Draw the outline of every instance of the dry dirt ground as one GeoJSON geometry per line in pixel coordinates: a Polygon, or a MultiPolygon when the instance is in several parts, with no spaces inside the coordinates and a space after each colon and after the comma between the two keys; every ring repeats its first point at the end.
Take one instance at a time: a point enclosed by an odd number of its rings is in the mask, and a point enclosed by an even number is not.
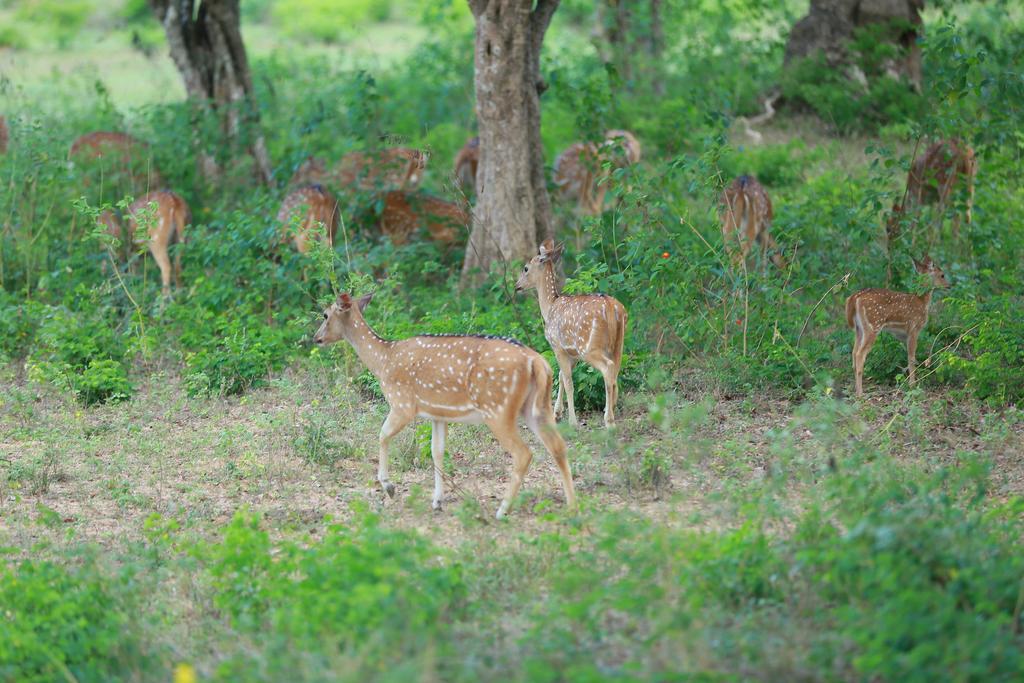
{"type": "MultiPolygon", "coordinates": [[[[299,364],[243,397],[191,399],[173,372],[158,372],[139,382],[138,394],[127,403],[84,408],[51,387],[27,383],[13,367],[4,371],[0,388],[0,544],[21,555],[49,544],[90,541],[112,550],[141,537],[146,519],[156,512],[201,535],[212,534],[242,506],[260,512],[275,534],[318,532],[326,515],[344,521],[356,500],[380,511],[388,524],[417,529],[445,547],[457,545],[468,535],[527,534],[564,502],[552,459],[532,440],[535,457],[518,503],[507,522],[490,521],[508,477],[509,459],[483,427],[455,425],[449,430],[446,507],[440,514],[430,511],[429,427],[410,428],[392,442],[391,465],[399,493],[391,501],[376,486],[376,435],[387,408],[358,390],[329,362],[299,364]]],[[[992,462],[992,492],[998,497],[1024,493],[1024,415],[1015,409],[996,413],[933,390],[910,397],[894,387],[876,387],[865,401],[852,405],[834,401],[844,437],[833,421],[789,401],[726,396],[683,373],[668,393],[624,395],[620,429],[612,436],[603,430],[599,413],[584,414],[580,432],[565,431],[576,482],[584,508],[627,509],[660,521],[696,527],[735,524],[744,491],[767,478],[782,459],[810,475],[786,483],[789,504],[799,506],[801,488],[815,485],[815,474],[835,466],[836,438],[869,440],[891,457],[932,466],[955,463],[974,454],[986,454],[992,462]]]]}

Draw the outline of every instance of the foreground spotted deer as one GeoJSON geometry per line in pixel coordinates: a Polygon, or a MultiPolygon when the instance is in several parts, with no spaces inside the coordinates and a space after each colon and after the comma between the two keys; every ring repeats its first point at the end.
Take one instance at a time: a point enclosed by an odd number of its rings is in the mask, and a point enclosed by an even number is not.
{"type": "Polygon", "coordinates": [[[577,203],[578,211],[584,215],[598,215],[603,211],[605,194],[607,190],[608,171],[603,167],[606,161],[616,168],[638,163],[641,157],[640,143],[631,132],[623,130],[608,130],[605,135],[605,141],[599,145],[592,142],[578,142],[571,145],[556,158],[553,169],[554,182],[562,196],[577,203]]]}
{"type": "Polygon", "coordinates": [[[339,220],[338,203],[332,194],[320,185],[316,184],[297,188],[286,196],[277,215],[277,220],[282,226],[283,231],[288,232],[292,220],[297,214],[300,218],[299,226],[292,236],[293,244],[298,252],[304,254],[309,251],[309,241],[318,225],[324,225],[324,235],[329,245],[333,246],[339,220]]]}
{"type": "Polygon", "coordinates": [[[751,175],[741,175],[725,188],[720,199],[720,212],[721,228],[726,248],[732,249],[738,241],[739,251],[733,251],[734,262],[738,265],[746,259],[753,244],[757,242],[761,247],[763,258],[768,256],[768,250],[772,250],[770,258],[778,268],[785,268],[786,262],[778,251],[778,246],[770,233],[770,226],[773,216],[771,200],[762,185],[751,175]]]}
{"type": "Polygon", "coordinates": [[[516,284],[516,292],[532,288],[537,289],[546,338],[551,346],[559,366],[559,386],[556,401],[556,412],[561,414],[563,389],[566,393],[570,423],[578,425],[574,404],[574,387],[572,377],[572,367],[577,360],[582,359],[600,372],[604,378],[606,394],[604,418],[606,428],[613,425],[618,394],[617,378],[621,367],[624,338],[627,324],[627,314],[624,306],[614,298],[603,294],[573,295],[561,295],[558,291],[555,267],[562,254],[562,248],[549,239],[539,247],[539,254],[526,264],[516,284]]]}
{"type": "Polygon", "coordinates": [[[479,137],[475,136],[466,142],[455,158],[454,165],[454,176],[457,184],[464,193],[468,194],[476,191],[476,179],[479,162],[479,137]]]}
{"type": "Polygon", "coordinates": [[[176,193],[168,191],[149,192],[133,202],[128,209],[127,221],[122,221],[111,211],[103,211],[98,218],[111,235],[121,240],[125,254],[130,248],[141,246],[144,241],[139,238],[138,229],[141,220],[148,229],[148,238],[145,242],[160,270],[163,295],[169,295],[172,273],[177,287],[181,288],[181,247],[185,242],[184,228],[191,222],[191,212],[185,200],[176,193]],[[168,248],[173,244],[178,244],[172,269],[168,248]]]}
{"type": "Polygon", "coordinates": [[[421,230],[425,230],[433,241],[448,244],[455,242],[462,236],[467,234],[471,218],[467,206],[422,193],[415,193],[396,190],[385,193],[380,214],[380,229],[396,246],[407,243],[409,239],[421,230]]]}
{"type": "MultiPolygon", "coordinates": [[[[962,177],[966,186],[967,194],[965,214],[967,224],[972,224],[972,213],[975,180],[978,166],[974,150],[962,141],[956,138],[936,141],[928,147],[923,154],[914,159],[908,174],[905,204],[899,208],[901,214],[904,209],[908,211],[924,204],[938,204],[943,212],[948,205],[951,194],[962,177]]],[[[960,216],[956,215],[953,221],[953,236],[958,237],[960,216]]]]}
{"type": "Polygon", "coordinates": [[[382,340],[367,324],[362,314],[372,296],[354,300],[345,292],[324,313],[324,321],[312,339],[320,346],[346,339],[376,379],[391,409],[380,431],[378,479],[385,492],[392,497],[396,487],[388,480],[388,442],[418,417],[432,420],[432,453],[435,481],[433,508],[439,511],[443,501],[442,463],[448,422],[485,423],[505,450],[512,454],[513,464],[508,488],[496,514],[502,519],[520,488],[533,456],[518,432],[518,419],[523,418],[554,459],[560,471],[567,506],[575,506],[575,493],[564,442],[556,429],[551,400],[552,370],[540,354],[513,340],[492,337],[447,335],[439,336],[423,335],[395,341],[382,340]]]}
{"type": "Polygon", "coordinates": [[[916,272],[928,275],[931,279],[932,287],[923,296],[884,289],[864,289],[850,296],[846,303],[846,317],[849,326],[855,329],[855,341],[853,349],[853,362],[855,374],[855,387],[857,396],[863,396],[863,370],[866,357],[873,346],[880,331],[889,332],[906,344],[908,355],[908,376],[910,385],[915,382],[916,351],[918,335],[927,323],[929,307],[934,289],[951,286],[943,271],[926,255],[922,261],[914,261],[916,272]]]}

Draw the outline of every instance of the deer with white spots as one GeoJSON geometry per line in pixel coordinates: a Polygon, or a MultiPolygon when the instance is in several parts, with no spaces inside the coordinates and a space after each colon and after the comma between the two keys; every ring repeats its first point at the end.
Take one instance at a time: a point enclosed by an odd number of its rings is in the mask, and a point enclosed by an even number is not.
{"type": "Polygon", "coordinates": [[[122,242],[122,252],[125,258],[132,249],[146,243],[160,271],[163,296],[169,296],[172,276],[178,289],[182,286],[181,275],[181,249],[185,242],[184,228],[191,223],[192,217],[188,204],[181,196],[171,191],[162,190],[148,193],[136,200],[128,207],[127,220],[122,220],[113,212],[106,210],[100,213],[98,221],[107,228],[108,233],[122,242]],[[172,266],[168,248],[174,244],[179,244],[172,266]],[[139,233],[140,222],[149,234],[144,239],[139,233]]]}
{"type": "Polygon", "coordinates": [[[321,234],[329,246],[333,245],[339,221],[338,202],[331,193],[318,183],[294,189],[285,197],[277,215],[277,220],[282,226],[281,232],[283,236],[290,231],[292,218],[299,217],[298,227],[290,237],[298,253],[305,254],[310,250],[310,241],[317,233],[319,225],[323,228],[321,234]]]}
{"type": "Polygon", "coordinates": [[[562,295],[558,290],[555,267],[562,254],[563,247],[548,239],[540,246],[538,255],[525,265],[515,287],[517,292],[532,288],[537,289],[541,312],[544,321],[545,335],[556,357],[559,367],[559,385],[555,408],[556,415],[561,413],[563,389],[566,395],[570,422],[578,427],[574,403],[573,364],[581,358],[600,372],[604,379],[606,394],[604,420],[606,428],[613,425],[618,394],[618,376],[621,366],[627,314],[624,306],[613,297],[604,294],[562,295]]]}
{"type": "Polygon", "coordinates": [[[906,344],[908,355],[908,377],[910,385],[915,382],[916,351],[918,335],[927,323],[929,307],[934,289],[949,287],[949,282],[941,269],[926,255],[922,261],[913,261],[916,271],[931,278],[932,287],[923,295],[899,292],[885,289],[864,289],[850,296],[846,303],[847,324],[855,330],[855,340],[853,351],[856,396],[863,396],[863,370],[866,357],[873,347],[879,332],[888,332],[906,344]]]}
{"type": "MultiPolygon", "coordinates": [[[[945,212],[954,189],[962,177],[966,188],[965,216],[967,224],[971,225],[975,181],[978,165],[974,149],[956,137],[932,143],[920,157],[915,158],[908,173],[906,192],[906,200],[903,205],[894,205],[894,214],[912,211],[925,204],[937,204],[941,211],[945,212]]],[[[959,238],[960,215],[955,214],[952,225],[953,238],[959,238]]]]}
{"type": "Polygon", "coordinates": [[[778,251],[778,246],[770,233],[770,225],[773,218],[773,210],[771,201],[763,186],[751,175],[741,175],[725,188],[720,199],[720,216],[723,238],[727,249],[733,250],[733,259],[737,266],[744,262],[755,242],[760,245],[763,257],[768,257],[768,250],[772,250],[770,257],[773,263],[781,269],[786,267],[786,262],[778,251]],[[739,247],[738,252],[733,249],[737,242],[739,247]]]}
{"type": "Polygon", "coordinates": [[[605,168],[606,161],[613,168],[621,168],[639,163],[641,156],[641,146],[636,137],[627,130],[607,130],[603,143],[585,142],[573,143],[556,158],[553,167],[553,181],[562,196],[577,203],[578,212],[583,215],[601,215],[611,171],[605,168]]]}
{"type": "Polygon", "coordinates": [[[512,454],[513,464],[508,489],[498,509],[497,518],[503,518],[521,486],[533,456],[519,433],[517,423],[521,417],[549,451],[560,471],[567,506],[575,506],[575,491],[566,454],[566,445],[556,429],[551,403],[552,369],[539,353],[513,340],[494,337],[445,335],[441,336],[422,335],[400,340],[383,340],[366,322],[362,314],[372,295],[355,300],[345,292],[324,312],[324,320],[312,340],[320,347],[345,338],[354,348],[357,354],[378,381],[391,410],[380,430],[378,480],[386,493],[393,497],[396,490],[388,475],[388,442],[418,417],[432,420],[431,448],[435,481],[433,508],[440,511],[443,500],[442,464],[448,423],[485,423],[505,450],[512,454]]]}

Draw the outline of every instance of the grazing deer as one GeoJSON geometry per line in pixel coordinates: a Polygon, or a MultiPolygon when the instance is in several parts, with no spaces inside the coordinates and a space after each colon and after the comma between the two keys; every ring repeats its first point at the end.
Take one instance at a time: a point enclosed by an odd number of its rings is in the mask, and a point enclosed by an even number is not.
{"type": "Polygon", "coordinates": [[[149,146],[144,142],[125,133],[108,131],[97,131],[80,136],[72,142],[68,154],[68,161],[110,159],[123,174],[129,179],[133,186],[140,189],[159,188],[164,185],[163,179],[153,163],[149,146]],[[143,174],[139,174],[135,164],[145,164],[143,174]]]}
{"type": "Polygon", "coordinates": [[[770,258],[775,265],[781,269],[786,267],[786,262],[778,251],[778,246],[770,233],[770,226],[773,216],[772,204],[763,186],[751,175],[741,175],[725,188],[720,199],[720,213],[721,227],[726,248],[730,248],[733,242],[739,242],[739,251],[733,254],[734,261],[737,265],[747,258],[750,248],[755,242],[761,245],[763,259],[768,256],[768,249],[772,250],[770,258]]]}
{"type": "Polygon", "coordinates": [[[556,357],[559,367],[559,384],[555,407],[556,415],[561,413],[563,388],[566,394],[570,422],[578,427],[574,404],[574,388],[571,369],[578,359],[582,359],[600,372],[604,378],[606,394],[604,418],[606,428],[613,425],[618,394],[617,378],[621,367],[624,339],[627,323],[627,313],[624,306],[614,298],[605,294],[559,295],[556,279],[555,267],[562,254],[562,245],[556,247],[552,239],[548,239],[539,246],[539,253],[526,264],[515,286],[517,292],[532,288],[537,289],[541,312],[544,321],[545,335],[556,357]]]}
{"type": "Polygon", "coordinates": [[[471,137],[458,153],[454,162],[454,177],[459,188],[466,194],[475,192],[477,171],[479,163],[479,136],[471,137]]]}
{"type": "Polygon", "coordinates": [[[355,151],[345,155],[332,170],[329,179],[336,184],[338,189],[382,190],[397,189],[415,189],[421,181],[428,159],[427,153],[416,149],[396,147],[372,152],[355,151]]]}
{"type": "Polygon", "coordinates": [[[123,221],[110,211],[101,212],[99,222],[105,226],[110,234],[122,242],[122,250],[126,255],[131,248],[141,246],[143,242],[138,236],[138,224],[151,205],[155,205],[155,213],[145,217],[148,234],[147,246],[161,272],[162,293],[169,296],[172,273],[172,266],[169,254],[169,245],[178,244],[173,265],[173,274],[176,286],[181,288],[181,247],[185,242],[184,228],[191,223],[191,212],[185,200],[174,192],[163,190],[148,193],[133,202],[128,209],[127,221],[123,221]]]}
{"type": "Polygon", "coordinates": [[[305,254],[309,251],[309,241],[317,224],[323,224],[325,232],[328,245],[333,246],[339,220],[338,203],[334,196],[321,185],[315,184],[296,189],[286,196],[277,215],[277,219],[285,232],[289,229],[292,218],[296,215],[301,215],[300,225],[291,238],[298,253],[305,254]]]}
{"type": "Polygon", "coordinates": [[[556,429],[551,403],[552,370],[540,354],[513,340],[485,336],[423,335],[395,341],[382,340],[366,322],[362,314],[372,296],[354,300],[345,292],[324,312],[324,320],[312,341],[321,346],[345,339],[354,347],[357,354],[377,380],[391,409],[380,431],[378,479],[385,492],[393,498],[395,489],[388,476],[388,442],[418,417],[432,420],[432,453],[435,481],[433,508],[440,511],[443,500],[442,466],[448,422],[485,423],[505,450],[512,454],[513,464],[509,486],[495,516],[503,518],[519,490],[533,455],[518,433],[517,421],[522,418],[551,454],[560,470],[567,506],[575,506],[575,493],[564,442],[556,429]]]}
{"type": "MultiPolygon", "coordinates": [[[[956,137],[938,141],[930,145],[922,155],[914,159],[908,174],[905,207],[908,211],[924,204],[937,204],[943,212],[948,205],[950,196],[960,177],[963,177],[967,186],[966,219],[969,226],[972,222],[972,213],[975,180],[978,166],[974,150],[956,137]]],[[[958,238],[960,216],[956,215],[953,221],[953,236],[958,238]]]]}
{"type": "Polygon", "coordinates": [[[571,145],[557,157],[554,163],[554,182],[562,196],[577,203],[578,211],[584,215],[600,215],[603,209],[609,174],[604,168],[604,163],[609,160],[613,166],[622,167],[639,162],[641,155],[640,143],[632,133],[624,130],[608,130],[605,136],[605,141],[599,145],[592,142],[578,142],[571,145]]]}
{"type": "Polygon", "coordinates": [[[8,147],[9,133],[5,117],[0,116],[0,154],[6,153],[8,147]]]}
{"type": "Polygon", "coordinates": [[[422,193],[414,193],[395,190],[385,193],[379,224],[382,233],[390,238],[395,246],[407,243],[409,238],[424,228],[433,240],[442,243],[453,243],[466,234],[471,220],[468,207],[422,193]]]}
{"type": "Polygon", "coordinates": [[[856,396],[863,396],[863,370],[866,357],[872,348],[879,332],[886,331],[905,342],[908,354],[908,372],[910,385],[915,382],[915,366],[918,335],[927,323],[933,289],[951,286],[943,271],[926,255],[922,261],[913,260],[916,271],[931,278],[932,287],[923,295],[898,292],[885,289],[864,289],[850,296],[846,303],[846,317],[849,326],[855,329],[855,341],[853,350],[856,396]]]}

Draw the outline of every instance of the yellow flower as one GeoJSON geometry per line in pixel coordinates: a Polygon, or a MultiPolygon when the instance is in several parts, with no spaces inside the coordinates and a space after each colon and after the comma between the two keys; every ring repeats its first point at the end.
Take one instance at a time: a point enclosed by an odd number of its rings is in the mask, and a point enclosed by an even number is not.
{"type": "Polygon", "coordinates": [[[180,663],[174,668],[173,683],[197,683],[197,676],[194,669],[190,664],[184,663],[180,663]]]}

